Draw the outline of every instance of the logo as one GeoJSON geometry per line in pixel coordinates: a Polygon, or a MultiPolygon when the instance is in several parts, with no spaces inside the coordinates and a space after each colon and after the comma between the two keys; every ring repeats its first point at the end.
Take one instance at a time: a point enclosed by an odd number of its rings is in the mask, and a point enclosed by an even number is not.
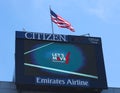
{"type": "Polygon", "coordinates": [[[30,39],[44,40],[58,41],[62,41],[67,42],[68,40],[67,41],[67,36],[66,35],[54,34],[40,33],[31,32],[27,32],[24,34],[25,38],[30,39]]]}
{"type": "Polygon", "coordinates": [[[88,40],[92,43],[97,44],[101,41],[97,38],[88,38],[88,40]]]}
{"type": "Polygon", "coordinates": [[[69,62],[70,56],[70,52],[69,52],[65,55],[62,53],[52,53],[52,62],[63,63],[68,64],[69,62]]]}

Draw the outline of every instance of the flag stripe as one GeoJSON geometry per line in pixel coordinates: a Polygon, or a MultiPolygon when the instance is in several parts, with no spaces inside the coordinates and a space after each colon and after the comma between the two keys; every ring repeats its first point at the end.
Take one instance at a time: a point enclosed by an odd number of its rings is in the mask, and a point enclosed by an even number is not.
{"type": "Polygon", "coordinates": [[[55,13],[50,9],[51,19],[54,23],[58,25],[58,27],[65,28],[66,28],[74,32],[74,29],[69,22],[64,19],[60,16],[55,13]]]}

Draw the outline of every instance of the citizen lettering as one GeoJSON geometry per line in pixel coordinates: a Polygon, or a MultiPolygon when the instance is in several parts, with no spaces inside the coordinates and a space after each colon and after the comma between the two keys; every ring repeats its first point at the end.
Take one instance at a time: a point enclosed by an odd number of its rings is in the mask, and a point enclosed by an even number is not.
{"type": "Polygon", "coordinates": [[[67,36],[66,35],[54,34],[41,33],[37,33],[33,32],[35,33],[31,32],[27,32],[23,35],[25,35],[25,38],[30,39],[44,40],[58,41],[62,41],[67,42],[68,40],[67,41],[67,36]]]}

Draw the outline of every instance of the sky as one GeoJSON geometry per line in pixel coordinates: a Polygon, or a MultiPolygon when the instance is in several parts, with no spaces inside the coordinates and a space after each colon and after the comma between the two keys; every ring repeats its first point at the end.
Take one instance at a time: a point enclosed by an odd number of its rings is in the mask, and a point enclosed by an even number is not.
{"type": "Polygon", "coordinates": [[[120,31],[120,0],[0,0],[0,30],[1,28],[0,35],[0,63],[1,61],[0,68],[0,81],[12,81],[13,79],[15,67],[15,31],[23,31],[23,28],[24,29],[29,32],[51,33],[52,32],[51,28],[51,24],[49,6],[56,13],[58,14],[71,23],[75,30],[75,32],[71,32],[70,30],[64,28],[59,28],[54,23],[54,32],[55,34],[74,35],[80,36],[88,33],[91,35],[89,36],[97,37],[101,37],[104,57],[105,66],[108,85],[108,87],[120,87],[120,73],[119,75],[120,67],[120,60],[119,62],[120,54],[120,43],[119,39],[120,31]]]}

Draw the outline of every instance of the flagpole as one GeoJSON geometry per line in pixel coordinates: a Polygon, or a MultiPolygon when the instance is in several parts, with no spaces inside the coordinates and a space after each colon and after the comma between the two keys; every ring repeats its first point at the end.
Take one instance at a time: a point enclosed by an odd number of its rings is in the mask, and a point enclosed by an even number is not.
{"type": "MultiPolygon", "coordinates": [[[[51,20],[51,22],[52,34],[54,34],[54,31],[52,19],[51,20]]],[[[51,11],[51,6],[49,6],[49,10],[51,11]]],[[[51,12],[50,14],[50,18],[52,18],[51,16],[51,12]]]]}

